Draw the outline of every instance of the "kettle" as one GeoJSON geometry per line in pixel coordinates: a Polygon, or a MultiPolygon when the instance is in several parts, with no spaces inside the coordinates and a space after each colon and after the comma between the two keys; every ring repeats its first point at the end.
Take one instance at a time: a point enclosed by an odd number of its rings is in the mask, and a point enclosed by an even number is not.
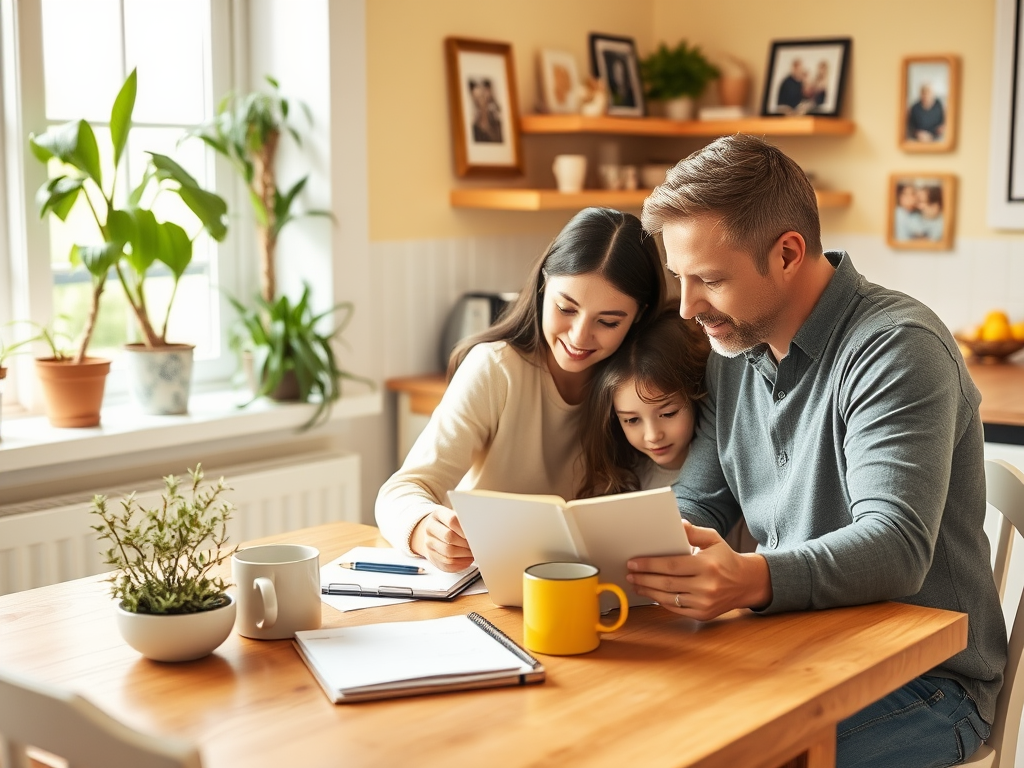
{"type": "Polygon", "coordinates": [[[440,361],[442,370],[447,370],[449,359],[452,351],[461,340],[488,328],[496,321],[504,309],[518,297],[517,293],[468,292],[458,299],[449,314],[443,330],[440,348],[440,361]]]}

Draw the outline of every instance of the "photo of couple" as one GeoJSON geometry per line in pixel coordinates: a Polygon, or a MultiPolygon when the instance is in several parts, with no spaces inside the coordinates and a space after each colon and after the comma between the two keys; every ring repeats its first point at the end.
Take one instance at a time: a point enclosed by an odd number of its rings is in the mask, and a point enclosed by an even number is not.
{"type": "Polygon", "coordinates": [[[798,116],[805,115],[839,117],[845,79],[847,56],[851,40],[844,38],[831,40],[810,40],[776,41],[772,45],[763,98],[762,116],[798,116]]]}
{"type": "Polygon", "coordinates": [[[891,183],[891,214],[889,244],[898,248],[934,248],[945,249],[951,245],[953,181],[951,176],[940,175],[925,177],[895,177],[891,183]]]}
{"type": "Polygon", "coordinates": [[[777,112],[784,114],[808,114],[820,109],[825,102],[829,80],[828,62],[824,60],[818,61],[814,68],[813,74],[801,58],[794,58],[788,74],[779,85],[777,103],[777,112]]]}

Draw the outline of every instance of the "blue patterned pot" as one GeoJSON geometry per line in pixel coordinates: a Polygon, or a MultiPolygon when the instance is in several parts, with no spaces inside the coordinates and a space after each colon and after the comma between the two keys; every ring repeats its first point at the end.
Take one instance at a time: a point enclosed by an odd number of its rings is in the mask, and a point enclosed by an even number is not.
{"type": "Polygon", "coordinates": [[[194,346],[181,344],[158,348],[148,348],[142,344],[127,344],[125,350],[129,373],[129,386],[133,400],[144,413],[160,415],[187,414],[192,371],[194,346]]]}

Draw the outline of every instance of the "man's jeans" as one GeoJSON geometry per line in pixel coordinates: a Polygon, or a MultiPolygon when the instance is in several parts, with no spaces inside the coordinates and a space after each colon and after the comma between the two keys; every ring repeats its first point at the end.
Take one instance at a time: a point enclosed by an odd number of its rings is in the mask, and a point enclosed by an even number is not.
{"type": "Polygon", "coordinates": [[[990,726],[981,719],[974,702],[957,682],[947,678],[923,675],[838,724],[837,768],[939,768],[958,764],[973,754],[990,734],[990,726]]]}

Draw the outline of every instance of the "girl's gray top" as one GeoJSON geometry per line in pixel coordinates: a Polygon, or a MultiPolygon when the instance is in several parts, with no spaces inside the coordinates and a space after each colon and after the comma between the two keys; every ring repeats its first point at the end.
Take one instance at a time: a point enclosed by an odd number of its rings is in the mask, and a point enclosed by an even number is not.
{"type": "Polygon", "coordinates": [[[707,370],[708,390],[689,455],[674,487],[681,513],[695,524],[714,528],[724,535],[742,514],[769,566],[773,598],[763,613],[815,609],[892,600],[968,613],[968,647],[928,673],[957,680],[976,702],[983,718],[991,724],[1006,661],[1006,629],[990,566],[990,545],[982,527],[986,511],[982,421],[979,414],[980,397],[952,335],[934,313],[912,297],[870,283],[857,273],[845,252],[827,252],[836,273],[778,365],[765,344],[732,359],[712,353],[707,370]]]}

